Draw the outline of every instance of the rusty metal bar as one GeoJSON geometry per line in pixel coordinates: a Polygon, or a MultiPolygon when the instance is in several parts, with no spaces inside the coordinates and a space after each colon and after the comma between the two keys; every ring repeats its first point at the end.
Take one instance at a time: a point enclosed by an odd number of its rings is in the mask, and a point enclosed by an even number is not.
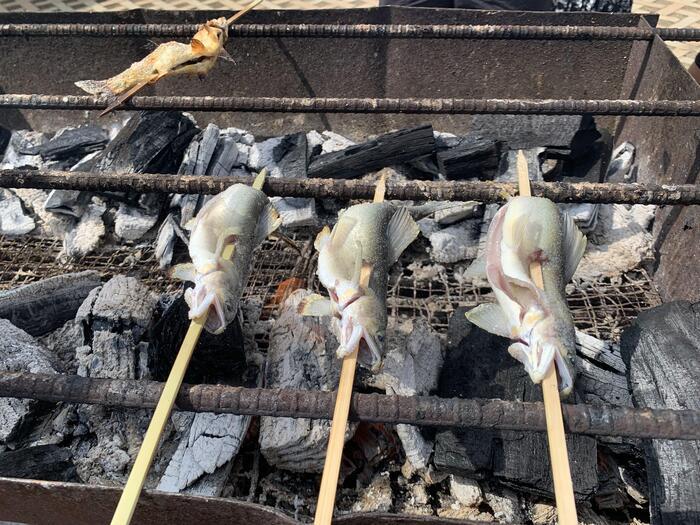
{"type": "MultiPolygon", "coordinates": [[[[633,27],[598,26],[544,26],[522,25],[479,25],[363,24],[235,24],[229,28],[229,35],[238,38],[244,37],[343,38],[443,39],[497,39],[520,40],[650,40],[657,36],[668,41],[700,41],[700,28],[659,28],[653,29],[633,27]]],[[[40,23],[24,24],[0,24],[0,36],[69,36],[120,37],[146,36],[153,37],[189,37],[197,31],[198,24],[44,24],[40,23]]]]}
{"type": "MultiPolygon", "coordinates": [[[[405,397],[376,394],[354,394],[351,407],[351,420],[447,427],[470,427],[500,429],[545,431],[546,423],[542,403],[476,399],[439,398],[432,396],[405,397]]],[[[0,397],[32,398],[45,401],[96,404],[127,408],[153,408],[158,401],[163,384],[156,381],[99,379],[76,376],[4,372],[0,376],[0,397]]],[[[220,385],[183,385],[176,401],[176,410],[320,419],[332,419],[334,393],[330,392],[245,388],[220,385]]],[[[563,404],[566,431],[580,434],[691,440],[700,439],[700,411],[635,409],[623,407],[563,404]]]]}
{"type": "MultiPolygon", "coordinates": [[[[0,188],[72,189],[97,192],[116,191],[131,191],[151,193],[217,194],[234,183],[252,184],[252,177],[212,177],[154,174],[95,174],[87,172],[73,172],[42,170],[9,169],[0,171],[0,188]]],[[[572,202],[686,205],[700,204],[700,185],[663,185],[615,183],[598,183],[532,182],[533,195],[545,197],[556,202],[572,202]]],[[[502,202],[517,194],[517,184],[488,181],[408,181],[400,183],[387,183],[386,198],[392,200],[424,200],[502,202]]],[[[263,189],[269,196],[304,197],[349,199],[371,199],[375,188],[373,184],[360,180],[334,179],[298,179],[268,178],[263,189]]]]}
{"type": "MultiPolygon", "coordinates": [[[[606,115],[663,116],[700,116],[700,100],[590,100],[490,99],[432,98],[307,98],[180,96],[137,96],[117,109],[122,110],[171,110],[194,111],[268,112],[314,113],[381,113],[430,114],[515,114],[538,115],[578,115],[583,114],[606,115]]],[[[108,99],[83,95],[0,94],[0,108],[29,109],[59,109],[90,110],[105,109],[109,104],[108,99]]]]}

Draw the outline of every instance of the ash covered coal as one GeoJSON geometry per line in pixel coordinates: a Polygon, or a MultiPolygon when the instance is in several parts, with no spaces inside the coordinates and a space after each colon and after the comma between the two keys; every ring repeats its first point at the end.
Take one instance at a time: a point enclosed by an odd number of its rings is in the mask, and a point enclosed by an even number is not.
{"type": "MultiPolygon", "coordinates": [[[[163,172],[206,177],[255,174],[265,167],[273,177],[303,178],[333,171],[372,181],[385,174],[389,180],[515,180],[515,148],[524,148],[532,176],[538,180],[634,180],[634,146],[624,145],[611,154],[609,139],[590,122],[569,116],[547,131],[545,119],[527,129],[525,119],[514,119],[512,128],[503,132],[484,120],[468,136],[457,136],[427,127],[353,141],[330,131],[293,133],[280,137],[258,137],[238,128],[200,127],[187,115],[136,113],[123,127],[107,130],[77,128],[53,134],[14,131],[4,154],[3,166],[55,167],[106,174],[117,171],[163,172]],[[402,157],[386,157],[386,152],[400,150],[402,157]]],[[[499,206],[472,202],[436,203],[406,203],[424,233],[394,269],[386,361],[379,375],[358,374],[357,390],[415,395],[429,394],[536,399],[536,391],[497,338],[469,329],[463,316],[467,288],[481,301],[490,299],[468,265],[482,253],[487,230],[499,206]],[[401,290],[409,276],[415,288],[401,290]]],[[[349,426],[338,495],[338,512],[380,511],[504,522],[554,523],[545,438],[525,433],[447,432],[402,425],[356,424],[349,426]]],[[[98,377],[165,379],[190,321],[180,290],[158,294],[135,275],[98,280],[92,273],[56,281],[68,305],[58,313],[47,282],[29,294],[20,289],[0,294],[0,312],[27,333],[26,348],[48,353],[51,370],[98,377]]],[[[244,499],[276,507],[305,522],[313,516],[329,427],[328,422],[208,414],[174,413],[146,488],[244,499]]],[[[333,330],[323,320],[299,317],[295,307],[300,297],[316,289],[310,240],[322,224],[333,224],[346,203],[332,200],[276,198],[274,202],[284,221],[284,233],[295,238],[303,252],[292,265],[301,288],[284,301],[268,300],[277,282],[255,282],[242,301],[243,312],[222,336],[203,335],[187,373],[186,382],[333,390],[339,377],[333,330]]],[[[189,238],[188,224],[211,197],[202,195],[93,194],[75,191],[7,190],[0,202],[0,230],[63,239],[66,257],[78,258],[124,244],[153,246],[162,269],[181,259],[189,238]]],[[[122,484],[140,444],[151,413],[98,407],[25,403],[13,406],[0,432],[10,437],[0,447],[19,453],[10,464],[27,465],[27,458],[47,457],[47,476],[76,477],[86,483],[122,484]]],[[[635,443],[574,437],[570,445],[576,459],[575,475],[583,523],[624,523],[648,519],[643,461],[635,443]]],[[[617,278],[640,265],[651,246],[650,224],[654,208],[579,205],[564,207],[588,233],[590,246],[575,278],[582,284],[617,278]]],[[[614,343],[578,333],[579,401],[629,406],[632,401],[626,381],[627,370],[614,343]]],[[[256,261],[256,269],[278,262],[256,261]]]]}

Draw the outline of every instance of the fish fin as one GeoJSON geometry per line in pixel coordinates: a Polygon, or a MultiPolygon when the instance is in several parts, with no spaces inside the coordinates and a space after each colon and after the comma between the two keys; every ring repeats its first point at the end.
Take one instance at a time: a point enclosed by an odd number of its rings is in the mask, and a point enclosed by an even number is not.
{"type": "Polygon", "coordinates": [[[107,80],[84,80],[82,81],[78,81],[74,83],[77,87],[88,93],[92,95],[99,96],[106,96],[114,100],[115,94],[109,89],[107,80]]]}
{"type": "Polygon", "coordinates": [[[319,252],[331,234],[331,229],[326,225],[317,235],[314,242],[314,248],[319,252]]]}
{"type": "Polygon", "coordinates": [[[317,294],[312,294],[303,298],[299,303],[297,311],[303,316],[332,316],[335,314],[336,310],[333,304],[329,299],[317,294]]]}
{"type": "Polygon", "coordinates": [[[467,320],[488,332],[506,338],[510,338],[509,324],[502,308],[496,304],[481,304],[470,310],[466,314],[467,320]]]}
{"type": "Polygon", "coordinates": [[[237,237],[237,232],[231,229],[226,229],[218,236],[217,242],[214,253],[215,256],[218,260],[222,255],[226,246],[233,243],[237,237]]]}
{"type": "Polygon", "coordinates": [[[341,216],[331,232],[330,240],[336,248],[344,245],[353,229],[357,223],[357,221],[351,217],[341,216]]]}
{"type": "Polygon", "coordinates": [[[194,282],[196,274],[196,269],[192,263],[181,263],[183,264],[178,264],[172,267],[168,275],[173,279],[177,279],[177,280],[194,282]]]}
{"type": "Polygon", "coordinates": [[[387,230],[388,244],[388,259],[390,265],[395,263],[401,254],[416,238],[421,230],[411,216],[409,211],[406,207],[402,207],[393,215],[388,224],[387,230]]]}
{"type": "Polygon", "coordinates": [[[565,283],[568,283],[572,278],[586,249],[587,239],[576,225],[574,219],[565,212],[561,212],[563,224],[563,239],[564,265],[564,275],[565,283]]]}
{"type": "Polygon", "coordinates": [[[572,376],[564,358],[560,352],[556,352],[554,358],[559,376],[559,384],[562,397],[567,397],[571,392],[573,388],[574,379],[572,376]]]}
{"type": "Polygon", "coordinates": [[[271,233],[277,229],[281,224],[282,220],[279,214],[272,204],[268,203],[263,210],[258,220],[255,237],[255,241],[256,245],[261,244],[267,237],[271,233]]]}
{"type": "Polygon", "coordinates": [[[360,287],[364,289],[368,288],[373,269],[372,265],[364,260],[361,266],[360,273],[358,281],[360,287]]]}
{"type": "Polygon", "coordinates": [[[111,112],[118,107],[147,85],[160,79],[164,74],[154,75],[140,82],[125,92],[119,95],[114,102],[113,102],[104,110],[99,115],[100,117],[104,116],[111,112]]]}
{"type": "Polygon", "coordinates": [[[184,229],[191,232],[194,228],[196,223],[196,217],[194,217],[190,219],[181,227],[184,229]]]}
{"type": "Polygon", "coordinates": [[[200,40],[196,38],[192,38],[190,42],[190,46],[191,46],[193,52],[198,54],[202,54],[206,51],[206,47],[205,46],[200,40]]]}
{"type": "Polygon", "coordinates": [[[486,265],[486,258],[484,254],[473,261],[465,271],[462,277],[469,279],[480,279],[487,280],[486,265]]]}
{"type": "Polygon", "coordinates": [[[264,185],[268,172],[267,168],[265,166],[258,174],[255,178],[252,184],[252,187],[261,191],[264,185]]]}
{"type": "Polygon", "coordinates": [[[220,55],[219,55],[222,60],[236,64],[236,61],[224,47],[222,47],[220,51],[220,55]]]}

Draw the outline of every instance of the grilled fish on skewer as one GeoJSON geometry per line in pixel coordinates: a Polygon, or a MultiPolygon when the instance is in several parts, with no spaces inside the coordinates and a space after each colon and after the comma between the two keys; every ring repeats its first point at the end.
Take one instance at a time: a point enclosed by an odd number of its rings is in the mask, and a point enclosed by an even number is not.
{"type": "Polygon", "coordinates": [[[188,250],[192,262],[175,266],[172,271],[173,277],[195,283],[194,287],[186,291],[185,298],[190,308],[189,318],[193,319],[205,313],[212,306],[205,324],[205,330],[215,334],[221,333],[236,315],[241,294],[248,278],[252,261],[252,252],[269,234],[279,227],[281,219],[263,191],[241,184],[235,184],[213,198],[205,204],[195,218],[185,226],[192,231],[188,250]],[[227,244],[234,244],[232,260],[222,258],[222,251],[227,244]]]}
{"type": "Polygon", "coordinates": [[[545,198],[520,196],[512,199],[498,211],[490,226],[486,243],[485,273],[499,304],[479,305],[467,313],[467,319],[489,332],[514,340],[508,352],[523,363],[533,382],[540,383],[553,361],[556,365],[560,378],[562,394],[569,395],[575,379],[574,357],[575,353],[575,334],[573,321],[565,300],[565,286],[574,274],[586,247],[586,238],[578,229],[572,219],[560,211],[554,203],[545,198]],[[530,277],[530,264],[535,261],[541,262],[545,290],[538,288],[530,277]]]}
{"type": "Polygon", "coordinates": [[[366,203],[353,206],[344,211],[332,231],[326,226],[317,237],[315,246],[319,253],[317,276],[329,293],[330,300],[318,295],[309,296],[300,304],[300,311],[306,315],[333,315],[339,322],[340,342],[338,357],[346,356],[359,346],[359,361],[375,371],[381,363],[387,322],[386,301],[388,271],[408,245],[418,236],[419,229],[406,208],[398,208],[388,203],[366,203]]]}

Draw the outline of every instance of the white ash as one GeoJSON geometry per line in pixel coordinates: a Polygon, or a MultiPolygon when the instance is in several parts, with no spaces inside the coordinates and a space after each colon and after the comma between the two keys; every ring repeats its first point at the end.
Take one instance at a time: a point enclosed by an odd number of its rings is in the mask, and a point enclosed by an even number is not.
{"type": "MultiPolygon", "coordinates": [[[[426,395],[437,388],[438,380],[443,361],[443,353],[439,336],[422,317],[415,320],[403,322],[397,326],[390,326],[387,350],[381,371],[369,379],[371,386],[383,389],[389,394],[407,396],[426,395]]],[[[415,426],[399,424],[396,428],[407,458],[415,470],[427,469],[433,448],[433,443],[424,438],[419,429],[415,426]]]]}
{"type": "MultiPolygon", "coordinates": [[[[197,413],[198,414],[179,414],[180,419],[189,419],[189,423],[181,421],[178,426],[183,434],[176,450],[158,484],[157,489],[168,492],[181,492],[192,485],[205,474],[212,474],[220,467],[230,462],[237,454],[250,422],[251,417],[228,414],[197,413]]],[[[219,496],[224,486],[220,484],[209,484],[206,489],[197,491],[198,495],[219,496]]]]}
{"type": "Polygon", "coordinates": [[[355,142],[334,132],[325,130],[321,134],[324,139],[322,146],[322,154],[330,153],[342,150],[348,147],[356,144],[355,142]]]}
{"type": "Polygon", "coordinates": [[[158,219],[158,214],[148,214],[143,209],[126,205],[122,203],[119,207],[115,216],[114,225],[115,234],[120,238],[129,241],[135,241],[143,237],[156,223],[158,219]]]}
{"type": "Polygon", "coordinates": [[[44,209],[48,212],[59,214],[67,215],[71,217],[80,218],[85,210],[85,204],[80,202],[82,193],[77,190],[52,190],[49,194],[44,205],[44,209]]]}
{"type": "Polygon", "coordinates": [[[589,281],[609,277],[616,277],[628,271],[638,268],[644,261],[653,259],[652,245],[653,239],[649,229],[656,207],[652,205],[636,205],[628,206],[616,204],[600,206],[597,228],[588,235],[588,245],[585,253],[574,275],[574,279],[589,281]]]}
{"type": "Polygon", "coordinates": [[[0,163],[0,169],[27,168],[41,168],[44,164],[39,154],[27,154],[26,152],[31,150],[38,146],[43,144],[49,140],[45,134],[39,132],[27,130],[14,130],[0,163]]]}
{"type": "Polygon", "coordinates": [[[270,200],[282,219],[282,223],[285,227],[292,228],[296,228],[316,226],[318,222],[318,218],[314,199],[282,197],[273,197],[270,200]]]}
{"type": "Polygon", "coordinates": [[[96,250],[105,234],[106,230],[104,222],[102,218],[106,210],[106,206],[98,201],[88,205],[86,210],[74,228],[68,231],[65,235],[63,243],[63,250],[68,257],[78,258],[84,256],[96,250]]]}
{"type": "Polygon", "coordinates": [[[26,234],[35,229],[36,224],[32,217],[25,214],[20,199],[10,191],[3,189],[0,193],[0,234],[13,236],[26,234]]]}
{"type": "Polygon", "coordinates": [[[15,189],[11,191],[18,196],[22,201],[26,209],[32,211],[34,215],[33,218],[37,224],[37,229],[33,233],[44,237],[61,238],[75,225],[75,219],[67,216],[50,212],[45,209],[45,204],[48,197],[48,191],[37,189],[15,189]]]}
{"type": "Polygon", "coordinates": [[[431,245],[431,259],[438,263],[453,263],[476,258],[479,252],[482,219],[468,219],[442,229],[435,219],[422,219],[418,223],[423,235],[427,237],[431,245]]]}
{"type": "MultiPolygon", "coordinates": [[[[335,389],[339,378],[340,363],[335,354],[338,343],[328,325],[327,319],[301,316],[297,311],[300,301],[312,292],[298,289],[287,298],[271,328],[266,377],[266,386],[270,388],[290,388],[327,391],[335,389]]],[[[262,417],[260,421],[260,448],[262,454],[270,464],[284,469],[305,472],[320,472],[323,467],[330,426],[328,421],[291,418],[280,418],[262,417]]],[[[350,425],[345,439],[349,439],[353,435],[356,425],[350,425]]]]}
{"type": "Polygon", "coordinates": [[[352,512],[390,512],[393,501],[393,493],[388,472],[383,472],[376,475],[368,486],[361,490],[358,501],[355,502],[352,508],[352,512]]]}
{"type": "Polygon", "coordinates": [[[454,134],[445,132],[434,131],[434,135],[437,148],[448,148],[455,147],[461,144],[464,139],[454,134]]]}
{"type": "Polygon", "coordinates": [[[462,505],[472,507],[478,507],[483,500],[483,494],[480,486],[478,482],[472,479],[450,474],[449,482],[450,486],[450,494],[462,505]]]}
{"type": "Polygon", "coordinates": [[[437,515],[442,518],[446,518],[460,520],[471,520],[481,522],[495,522],[494,516],[491,513],[482,511],[478,508],[470,506],[466,506],[459,503],[455,498],[450,495],[440,492],[439,495],[439,505],[437,509],[437,515]]]}
{"type": "Polygon", "coordinates": [[[38,338],[38,341],[51,351],[60,361],[63,373],[76,373],[77,369],[77,365],[75,357],[76,353],[76,348],[81,345],[83,332],[80,324],[72,318],[61,327],[43,336],[38,338]]]}
{"type": "Polygon", "coordinates": [[[635,157],[635,146],[629,142],[623,142],[613,151],[607,171],[606,179],[618,181],[623,180],[626,182],[631,182],[633,178],[631,170],[635,157]]]}
{"type": "MultiPolygon", "coordinates": [[[[0,337],[4,343],[0,347],[0,370],[10,372],[24,372],[50,374],[56,373],[56,363],[54,358],[46,348],[38,342],[34,338],[5,319],[0,319],[0,337]]],[[[25,420],[31,416],[37,401],[28,399],[0,398],[0,445],[5,444],[21,427],[25,420]]]]}
{"type": "Polygon", "coordinates": [[[485,500],[492,510],[495,518],[499,523],[523,523],[524,517],[519,497],[516,493],[509,489],[500,489],[498,494],[487,491],[485,493],[485,500]]]}

